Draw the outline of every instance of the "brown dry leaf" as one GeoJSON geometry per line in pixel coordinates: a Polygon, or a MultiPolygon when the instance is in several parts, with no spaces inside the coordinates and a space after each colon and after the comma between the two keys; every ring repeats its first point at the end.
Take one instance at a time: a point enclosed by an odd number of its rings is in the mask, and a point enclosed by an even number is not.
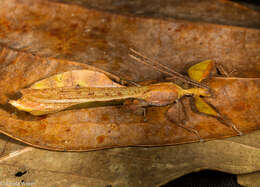
{"type": "MultiPolygon", "coordinates": [[[[143,121],[142,116],[123,112],[115,113],[116,117],[109,116],[114,110],[107,108],[100,113],[93,112],[84,117],[85,109],[67,115],[55,114],[44,119],[34,118],[5,105],[8,98],[16,98],[17,91],[39,80],[61,72],[78,69],[87,69],[91,67],[81,63],[88,63],[124,78],[138,82],[144,80],[158,79],[163,75],[129,60],[127,48],[132,47],[138,50],[143,49],[142,53],[150,57],[156,58],[177,71],[183,73],[192,65],[206,59],[211,59],[221,64],[229,72],[236,70],[231,76],[244,77],[259,77],[260,31],[255,29],[209,24],[213,23],[251,27],[259,27],[259,13],[233,3],[225,1],[215,1],[209,5],[203,1],[207,7],[216,8],[225,5],[216,18],[209,8],[205,17],[199,13],[195,18],[184,12],[191,12],[188,8],[180,8],[178,13],[174,17],[171,3],[165,4],[157,19],[123,16],[91,10],[78,6],[40,0],[3,0],[0,7],[0,43],[8,48],[1,47],[0,67],[1,74],[0,89],[1,113],[1,129],[6,133],[29,140],[38,138],[40,144],[44,136],[43,129],[36,127],[50,127],[45,132],[50,135],[47,144],[63,142],[55,136],[62,128],[36,124],[39,120],[54,124],[56,119],[68,120],[72,114],[78,119],[84,122],[93,115],[99,115],[104,122],[114,121],[124,122],[143,121]],[[203,20],[208,23],[189,22],[172,19],[167,19],[172,17],[199,21],[203,20]],[[74,60],[82,64],[62,60],[60,59],[74,60]],[[41,58],[43,57],[58,57],[56,58],[41,58]],[[231,12],[239,12],[239,15],[231,12]]],[[[81,186],[103,186],[107,185],[118,186],[155,186],[163,183],[192,171],[209,168],[238,174],[259,171],[259,131],[247,135],[226,140],[220,140],[202,143],[152,148],[121,148],[82,153],[51,152],[32,148],[31,152],[22,152],[23,146],[16,143],[7,143],[1,164],[1,170],[5,170],[0,181],[18,181],[33,182],[38,186],[66,186],[70,185],[81,186]],[[20,150],[23,154],[8,158],[8,154],[20,150]],[[18,171],[29,171],[20,178],[14,176],[18,171]]],[[[239,127],[245,132],[254,130],[259,124],[256,111],[260,111],[256,104],[257,98],[249,98],[259,90],[259,79],[213,79],[211,83],[222,93],[215,99],[208,100],[233,120],[239,123],[239,127]],[[251,93],[246,95],[241,92],[240,86],[251,93]],[[234,107],[228,108],[233,102],[237,103],[234,107]],[[223,103],[218,102],[227,96],[223,103]],[[231,87],[237,91],[230,92],[231,87]],[[245,121],[253,122],[248,125],[245,121]],[[230,114],[230,110],[237,111],[230,114]]],[[[126,130],[124,137],[126,143],[130,140],[134,143],[147,142],[160,143],[162,133],[158,137],[152,133],[158,129],[158,123],[147,128],[151,136],[143,137],[144,132],[133,126],[133,131],[139,137],[134,137],[126,130]]],[[[208,122],[208,129],[200,131],[203,124],[197,127],[203,136],[210,137],[208,133],[215,137],[223,137],[223,128],[227,136],[235,133],[214,119],[207,118],[208,122]]],[[[111,6],[109,1],[97,3],[90,1],[76,1],[99,7],[116,7],[117,1],[111,6]]],[[[157,112],[158,108],[151,108],[148,112],[149,117],[152,121],[163,118],[164,114],[157,112]]],[[[172,124],[170,124],[176,134],[181,133],[192,141],[196,138],[172,124]]],[[[190,120],[194,118],[198,122],[206,117],[188,111],[190,115],[190,120]]],[[[143,0],[140,7],[134,11],[146,12],[143,0]]],[[[189,110],[189,100],[185,100],[187,110],[189,110]]],[[[100,136],[96,141],[108,141],[100,136]]],[[[149,7],[156,7],[155,3],[150,3],[149,7]]],[[[122,4],[125,8],[120,10],[132,10],[122,4]]],[[[167,132],[162,128],[158,132],[167,132]]],[[[174,137],[181,142],[181,137],[174,137]]],[[[2,146],[6,144],[3,138],[2,146]]],[[[77,147],[79,142],[74,142],[77,147]]]]}
{"type": "MultiPolygon", "coordinates": [[[[158,186],[168,181],[181,176],[190,172],[209,168],[237,174],[253,172],[260,168],[259,152],[260,153],[259,147],[245,145],[242,143],[235,143],[234,141],[242,138],[236,138],[238,137],[227,140],[217,140],[204,143],[189,144],[178,146],[171,146],[151,148],[119,148],[82,153],[60,152],[54,152],[38,149],[34,149],[30,152],[19,155],[19,157],[13,157],[0,162],[1,169],[5,171],[5,175],[0,176],[0,181],[19,182],[23,180],[26,182],[32,183],[36,186],[106,186],[110,185],[115,186],[158,186]],[[14,177],[18,171],[22,172],[27,171],[27,173],[20,177],[14,177]]],[[[259,131],[243,137],[244,141],[259,135],[259,131]]],[[[259,141],[255,142],[259,145],[259,141]]]]}
{"type": "MultiPolygon", "coordinates": [[[[19,111],[8,105],[4,105],[0,112],[0,120],[6,122],[0,126],[0,130],[7,135],[38,147],[56,150],[76,150],[80,151],[112,147],[135,145],[170,145],[198,141],[197,137],[171,123],[165,116],[168,107],[151,107],[147,109],[146,122],[142,114],[137,114],[132,111],[127,110],[125,106],[113,106],[67,110],[52,114],[37,117],[21,111],[19,111]]],[[[259,78],[213,78],[208,81],[210,86],[215,92],[215,97],[206,99],[211,103],[226,116],[230,118],[240,131],[245,132],[249,132],[253,130],[259,129],[259,122],[257,117],[260,112],[258,103],[259,99],[259,78]],[[240,94],[243,89],[247,94],[240,94]]],[[[4,87],[7,89],[2,89],[2,102],[6,104],[6,95],[13,95],[29,80],[46,76],[46,72],[42,71],[41,66],[46,66],[45,61],[55,65],[53,70],[49,64],[48,74],[52,74],[57,71],[56,59],[42,58],[23,53],[18,53],[12,56],[14,62],[0,70],[6,74],[1,74],[2,85],[12,81],[12,87],[4,87]],[[10,69],[23,71],[24,70],[20,64],[27,58],[27,64],[26,69],[32,69],[36,63],[37,69],[29,74],[31,78],[27,79],[27,72],[19,73],[19,80],[25,80],[21,82],[13,80],[10,71],[10,69]]],[[[194,113],[191,109],[189,100],[187,97],[184,101],[185,109],[189,118],[186,125],[197,130],[203,139],[213,139],[237,134],[214,118],[194,113]]],[[[76,63],[68,61],[62,61],[62,66],[64,69],[75,68],[76,63]]],[[[12,50],[4,49],[5,53],[11,52],[7,60],[11,60],[12,50]]],[[[78,64],[78,68],[87,66],[82,64],[78,64]]],[[[5,63],[6,58],[2,57],[3,63],[5,63]]]]}
{"type": "Polygon", "coordinates": [[[163,19],[167,19],[171,18],[178,19],[201,22],[211,23],[223,25],[230,25],[247,27],[260,28],[260,13],[252,8],[257,8],[257,6],[253,6],[250,8],[228,0],[221,0],[215,1],[201,0],[197,1],[191,0],[182,1],[172,0],[166,0],[158,2],[157,0],[136,0],[126,1],[110,0],[109,2],[106,0],[99,0],[98,2],[94,0],[55,0],[55,1],[64,3],[77,4],[84,7],[117,13],[129,15],[138,15],[142,16],[158,18],[163,19]]]}
{"type": "MultiPolygon", "coordinates": [[[[134,62],[128,56],[128,47],[133,48],[147,56],[159,60],[173,69],[181,73],[186,73],[187,68],[196,63],[207,59],[211,59],[216,62],[223,65],[227,72],[235,71],[231,76],[244,77],[258,77],[260,70],[260,66],[255,66],[259,62],[260,46],[260,30],[233,26],[228,26],[205,23],[191,22],[172,19],[168,20],[118,15],[84,8],[76,5],[71,5],[43,0],[4,0],[1,5],[0,20],[0,42],[11,48],[43,56],[54,57],[90,64],[124,78],[137,82],[145,80],[157,79],[163,75],[155,71],[134,62]]],[[[233,11],[223,10],[216,20],[230,20],[224,13],[233,11]]],[[[229,2],[228,5],[237,11],[243,9],[235,4],[229,2]]],[[[244,9],[251,16],[251,9],[244,9]]],[[[252,20],[260,20],[255,18],[252,20]]]]}
{"type": "Polygon", "coordinates": [[[245,187],[258,186],[260,185],[260,180],[259,180],[260,178],[259,177],[260,173],[258,172],[253,172],[255,173],[245,174],[238,175],[238,179],[237,179],[239,184],[245,187]]]}

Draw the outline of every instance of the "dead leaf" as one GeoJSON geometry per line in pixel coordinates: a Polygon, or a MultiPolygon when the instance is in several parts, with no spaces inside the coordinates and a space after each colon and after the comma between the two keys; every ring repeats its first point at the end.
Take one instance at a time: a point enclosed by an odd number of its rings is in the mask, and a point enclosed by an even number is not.
{"type": "MultiPolygon", "coordinates": [[[[44,147],[49,149],[68,150],[83,150],[96,149],[108,147],[136,145],[161,145],[176,144],[197,141],[197,138],[177,127],[165,119],[165,109],[153,107],[148,109],[147,117],[148,122],[143,122],[143,116],[134,114],[119,107],[112,107],[85,109],[70,111],[66,111],[44,117],[33,117],[9,107],[5,106],[1,112],[2,119],[8,119],[1,131],[15,138],[36,146],[44,147]],[[123,133],[133,134],[130,139],[123,133]]],[[[49,75],[55,74],[59,72],[76,69],[89,68],[89,66],[68,61],[51,58],[42,57],[25,53],[16,52],[6,48],[2,48],[2,64],[6,64],[6,61],[14,61],[7,66],[3,66],[1,76],[2,92],[1,96],[3,104],[20,89],[33,83],[49,75]],[[14,71],[17,76],[10,76],[14,71]],[[12,85],[6,88],[5,84],[12,85]]],[[[248,118],[241,120],[242,114],[244,110],[237,110],[233,105],[237,106],[243,101],[247,107],[250,105],[252,110],[248,110],[248,114],[255,116],[255,112],[259,111],[254,102],[256,99],[259,87],[258,79],[212,79],[210,85],[218,94],[219,98],[209,99],[209,101],[226,115],[227,105],[233,110],[231,114],[227,112],[230,117],[242,132],[247,132],[257,129],[258,122],[253,118],[248,118]],[[234,95],[233,90],[243,86],[247,89],[245,85],[250,86],[251,93],[246,98],[242,95],[234,95]],[[223,101],[226,99],[230,100],[228,94],[232,94],[232,104],[223,101]],[[219,107],[220,103],[225,103],[224,107],[219,107]],[[226,92],[226,90],[232,90],[232,92],[226,92]]],[[[205,139],[209,139],[234,135],[233,132],[215,119],[196,114],[190,110],[187,114],[192,120],[188,122],[188,126],[194,127],[199,131],[203,129],[201,136],[205,139]]],[[[190,108],[190,104],[186,101],[185,108],[190,108]]],[[[115,79],[121,80],[110,74],[108,74],[115,79]]],[[[101,73],[102,70],[95,69],[101,73]]]]}
{"type": "Polygon", "coordinates": [[[205,0],[195,1],[191,0],[183,2],[177,1],[166,1],[158,3],[158,1],[154,0],[150,0],[148,4],[146,0],[132,0],[131,2],[127,1],[112,1],[108,3],[106,0],[99,0],[98,4],[95,0],[76,0],[72,1],[68,0],[56,0],[59,2],[72,4],[76,4],[83,7],[116,13],[124,14],[129,15],[137,15],[162,19],[170,18],[193,21],[194,22],[201,22],[212,23],[222,25],[230,25],[256,28],[260,28],[260,24],[259,21],[260,15],[259,11],[254,11],[254,8],[257,9],[257,6],[250,6],[251,5],[246,3],[243,4],[248,6],[242,6],[238,3],[244,3],[242,0],[237,3],[233,1],[218,0],[213,2],[205,0]]]}
{"type": "MultiPolygon", "coordinates": [[[[170,180],[191,172],[209,168],[237,174],[253,172],[259,169],[259,148],[257,147],[233,142],[241,139],[239,136],[231,139],[210,141],[205,143],[189,144],[178,146],[173,146],[149,148],[119,148],[89,152],[76,153],[68,152],[56,152],[38,149],[34,149],[30,152],[26,152],[16,157],[10,158],[1,162],[1,168],[4,169],[4,175],[0,176],[0,181],[17,182],[23,181],[33,183],[38,186],[47,185],[59,185],[67,186],[71,185],[80,186],[88,185],[93,186],[104,186],[108,185],[117,186],[158,186],[164,184],[170,180]],[[18,170],[22,172],[27,171],[27,173],[20,177],[14,177],[18,170]]],[[[259,136],[259,131],[241,138],[244,140],[259,136]]]]}
{"type": "MultiPolygon", "coordinates": [[[[162,75],[154,70],[135,62],[128,57],[128,48],[133,48],[145,55],[167,65],[176,71],[184,74],[188,68],[197,63],[207,59],[211,59],[220,64],[229,72],[236,70],[232,75],[238,77],[257,77],[260,73],[260,66],[255,66],[259,62],[260,46],[260,31],[256,29],[229,26],[213,24],[183,21],[172,19],[159,19],[118,15],[84,8],[76,5],[68,5],[50,1],[40,0],[35,1],[33,0],[20,1],[16,0],[2,1],[0,16],[1,18],[0,24],[0,42],[8,47],[18,50],[46,57],[52,57],[89,64],[129,80],[136,82],[147,80],[159,79],[162,75]],[[9,15],[15,9],[17,13],[9,15]]],[[[227,13],[244,11],[249,17],[253,16],[255,21],[259,13],[255,13],[245,8],[226,2],[219,1],[215,6],[225,5],[218,18],[209,15],[214,20],[228,20],[224,23],[240,23],[240,21],[233,20],[236,16],[226,16],[227,13]]],[[[244,22],[245,26],[251,18],[244,22]]],[[[202,8],[198,4],[197,8],[202,8]]],[[[208,3],[204,2],[206,7],[208,3]]],[[[241,16],[240,20],[245,17],[241,16]]]]}
{"type": "MultiPolygon", "coordinates": [[[[38,0],[7,0],[1,2],[0,21],[0,41],[6,48],[1,47],[0,67],[1,87],[0,93],[1,109],[1,129],[6,133],[19,137],[30,130],[25,138],[30,139],[36,138],[43,130],[37,128],[45,125],[37,125],[37,121],[46,119],[32,118],[18,111],[12,111],[10,107],[5,105],[8,99],[16,97],[15,93],[22,88],[30,85],[39,80],[55,74],[75,69],[88,69],[83,63],[87,63],[95,66],[124,78],[138,82],[143,80],[160,79],[162,75],[146,67],[135,63],[128,58],[127,51],[129,46],[138,50],[143,49],[142,53],[147,56],[158,59],[178,72],[185,73],[190,66],[205,59],[211,59],[221,64],[229,72],[236,70],[232,75],[238,77],[259,77],[259,44],[260,37],[259,30],[242,27],[259,28],[259,13],[229,1],[220,1],[195,3],[190,1],[190,8],[181,3],[173,1],[161,4],[149,2],[149,7],[145,1],[140,1],[136,4],[128,1],[101,1],[81,0],[72,2],[81,5],[62,4],[58,2],[38,0]],[[83,4],[87,7],[107,9],[117,12],[122,11],[149,16],[153,15],[158,19],[123,16],[83,8],[83,4]],[[80,64],[62,60],[60,58],[80,62],[80,64]],[[190,21],[177,20],[170,18],[182,18],[190,21]],[[238,25],[243,27],[224,26],[226,25],[238,25]],[[30,126],[35,127],[35,131],[31,128],[25,128],[30,126]],[[41,57],[56,57],[51,59],[41,57]],[[16,113],[11,116],[11,111],[16,113]],[[205,23],[200,23],[202,19],[205,23]],[[6,123],[2,121],[8,119],[6,123]]],[[[157,186],[187,173],[207,168],[238,174],[259,171],[259,130],[250,134],[225,140],[220,140],[203,143],[151,148],[121,148],[81,153],[74,153],[54,152],[36,149],[30,152],[25,152],[17,157],[6,159],[8,154],[23,148],[17,142],[13,143],[8,142],[3,155],[5,159],[1,164],[2,173],[0,181],[14,182],[21,181],[32,182],[39,186],[68,185],[87,186],[157,186]],[[20,178],[14,176],[19,171],[29,171],[20,178]]],[[[259,89],[259,81],[250,79],[241,79],[233,80],[225,79],[212,82],[221,93],[225,93],[229,98],[222,103],[218,101],[226,97],[220,96],[216,99],[207,100],[233,119],[238,118],[233,122],[243,123],[242,129],[252,131],[259,123],[258,119],[259,109],[255,104],[259,97],[251,98],[259,89]],[[249,95],[242,94],[240,88],[249,91],[249,95]],[[228,105],[234,112],[230,114],[228,105]],[[243,121],[252,121],[247,125],[243,121]],[[234,93],[229,91],[235,87],[234,93]]],[[[219,132],[221,138],[223,128],[227,132],[228,128],[209,120],[208,132],[219,132]]],[[[165,115],[155,111],[159,108],[150,108],[148,115],[151,120],[160,119],[165,115]]],[[[123,112],[114,116],[100,115],[104,122],[118,121],[122,123],[124,119],[118,120],[123,112]]],[[[54,123],[56,119],[67,121],[71,116],[57,114],[45,120],[54,123]]],[[[139,115],[131,117],[132,113],[125,114],[128,123],[138,120],[142,123],[143,118],[139,115]]],[[[147,130],[157,143],[160,139],[153,129],[158,129],[158,123],[147,130]]],[[[49,126],[46,132],[53,135],[47,142],[52,142],[55,138],[54,134],[61,129],[49,126]]],[[[76,118],[84,122],[93,115],[94,111],[85,117],[80,114],[75,113],[76,118]]],[[[172,126],[175,134],[182,133],[182,129],[172,126]]],[[[131,139],[131,132],[123,134],[125,139],[131,139]]],[[[191,118],[201,116],[190,112],[191,118]]],[[[134,142],[141,142],[142,130],[140,137],[134,142]]],[[[6,145],[5,138],[1,145],[6,145]]],[[[206,135],[207,131],[199,133],[206,135]]],[[[186,99],[186,106],[190,106],[186,99]]],[[[141,133],[137,129],[134,133],[141,133]]],[[[106,113],[115,112],[111,110],[106,113]]],[[[102,140],[103,136],[97,139],[102,140]]]]}
{"type": "Polygon", "coordinates": [[[259,177],[259,172],[254,172],[256,173],[244,174],[238,175],[238,183],[243,186],[245,187],[256,186],[260,184],[259,177]]]}
{"type": "MultiPolygon", "coordinates": [[[[5,123],[1,125],[0,130],[5,134],[34,146],[57,150],[76,150],[80,151],[98,149],[103,148],[136,145],[162,145],[177,144],[198,141],[197,137],[190,133],[176,126],[165,118],[165,113],[168,107],[150,107],[147,111],[147,122],[144,122],[144,116],[127,110],[123,106],[90,108],[65,111],[43,117],[34,117],[30,115],[6,106],[0,110],[0,120],[5,123]]],[[[257,104],[259,88],[259,79],[247,78],[214,78],[210,80],[210,87],[217,93],[217,97],[208,100],[225,115],[229,117],[236,124],[240,131],[247,132],[258,129],[259,122],[256,117],[259,112],[259,108],[257,104]],[[246,89],[248,94],[240,94],[242,89],[246,89]],[[245,108],[238,107],[242,103],[245,108]],[[248,112],[244,113],[245,109],[248,112]]],[[[186,98],[183,103],[190,119],[186,126],[194,128],[198,131],[203,139],[212,139],[236,135],[232,130],[226,127],[220,122],[213,118],[194,113],[190,108],[190,104],[186,98]]],[[[21,88],[25,82],[15,81],[16,75],[12,81],[11,72],[6,70],[15,69],[23,70],[21,63],[27,57],[31,57],[31,61],[27,61],[27,68],[33,67],[36,62],[37,67],[44,66],[46,60],[51,64],[57,62],[57,59],[44,58],[44,62],[40,57],[28,55],[30,54],[21,53],[23,58],[16,58],[14,62],[1,70],[6,73],[2,75],[2,84],[9,81],[16,88],[21,88]]],[[[29,74],[32,78],[26,79],[27,75],[26,72],[20,74],[19,80],[33,80],[40,75],[38,71],[30,71],[29,74]]],[[[66,61],[62,61],[62,67],[67,70],[72,67],[82,67],[86,66],[66,61]]],[[[7,89],[2,89],[2,97],[17,92],[12,87],[4,87],[7,89]]],[[[54,68],[50,68],[47,73],[52,74],[58,71],[54,68]]],[[[45,76],[44,71],[41,76],[45,76]]]]}

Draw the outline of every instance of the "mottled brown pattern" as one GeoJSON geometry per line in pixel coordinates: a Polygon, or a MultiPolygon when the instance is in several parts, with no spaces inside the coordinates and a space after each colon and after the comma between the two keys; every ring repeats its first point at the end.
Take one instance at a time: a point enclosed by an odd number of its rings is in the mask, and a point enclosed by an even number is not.
{"type": "MultiPolygon", "coordinates": [[[[147,111],[146,122],[143,115],[135,113],[119,106],[103,107],[65,111],[41,117],[35,117],[15,109],[8,105],[7,101],[11,98],[17,98],[17,92],[39,80],[61,72],[78,69],[96,69],[85,64],[90,64],[124,78],[137,82],[144,80],[161,79],[165,76],[128,58],[128,50],[130,46],[143,54],[161,62],[181,73],[186,73],[187,68],[200,61],[207,59],[212,59],[220,64],[229,72],[236,70],[230,75],[243,78],[233,78],[214,79],[209,80],[210,87],[216,91],[216,97],[206,99],[211,103],[222,113],[232,120],[242,132],[247,133],[259,128],[259,107],[257,103],[259,99],[259,78],[260,30],[254,29],[205,23],[201,23],[172,19],[160,19],[118,15],[89,9],[74,5],[69,5],[40,0],[10,0],[1,2],[2,8],[0,12],[0,41],[1,45],[0,60],[0,100],[1,104],[0,117],[0,131],[9,136],[35,146],[55,150],[71,150],[78,151],[135,145],[170,145],[198,141],[196,136],[176,126],[164,117],[169,107],[150,107],[147,111]],[[105,136],[104,143],[98,144],[96,137],[105,136]]],[[[184,124],[196,129],[204,139],[211,139],[222,138],[237,135],[232,130],[213,118],[193,112],[190,107],[189,97],[183,100],[188,118],[184,124]]],[[[119,77],[106,73],[109,77],[120,81],[119,77]]]]}
{"type": "MultiPolygon", "coordinates": [[[[146,187],[162,185],[185,174],[203,169],[213,169],[235,174],[245,174],[237,178],[242,186],[260,186],[259,178],[260,160],[260,131],[237,137],[200,143],[185,144],[177,146],[115,148],[90,152],[68,153],[32,148],[11,139],[13,137],[35,146],[54,150],[82,150],[101,149],[105,147],[136,145],[159,145],[195,142],[198,138],[174,125],[184,119],[185,126],[196,128],[205,139],[219,138],[234,135],[232,130],[215,120],[190,111],[189,99],[182,100],[188,116],[178,116],[176,107],[148,107],[146,122],[143,117],[143,110],[136,106],[129,109],[125,106],[108,107],[65,111],[39,117],[35,117],[19,111],[7,104],[8,99],[16,99],[20,97],[19,90],[30,86],[35,82],[58,73],[79,69],[92,69],[96,66],[130,80],[135,80],[140,86],[161,82],[165,76],[128,58],[128,46],[133,47],[143,54],[161,62],[184,75],[191,65],[210,57],[223,65],[228,74],[233,71],[229,76],[259,78],[259,30],[246,28],[260,28],[259,12],[227,0],[167,0],[158,2],[158,0],[133,0],[129,1],[115,0],[58,0],[69,4],[56,3],[52,0],[1,0],[0,8],[0,131],[10,136],[0,135],[0,167],[1,171],[0,180],[2,185],[11,185],[23,181],[30,186],[111,186],[115,187],[124,186],[146,187]],[[172,124],[165,117],[168,111],[174,119],[172,124]],[[28,172],[19,178],[14,175],[18,172],[28,172]],[[78,63],[67,61],[61,59],[74,60],[78,63]],[[110,10],[113,14],[103,13],[110,10]],[[92,67],[82,64],[91,63],[92,67]],[[41,58],[50,56],[58,58],[41,58]],[[204,121],[200,126],[199,120],[204,121]],[[141,18],[136,15],[146,16],[141,18]],[[144,84],[140,83],[144,79],[144,84]]],[[[211,85],[221,94],[207,100],[218,107],[226,116],[231,118],[245,134],[259,128],[259,106],[255,104],[259,99],[259,81],[248,79],[235,79],[210,80],[211,85]]],[[[100,85],[104,77],[96,76],[97,78],[88,78],[90,85],[100,85]]],[[[109,77],[120,81],[119,77],[109,75],[109,77]]],[[[85,76],[73,76],[83,80],[85,76]]],[[[51,88],[57,86],[50,81],[51,88]]],[[[132,101],[135,105],[140,102],[132,101]]],[[[71,83],[69,78],[66,83],[71,83]]]]}
{"type": "MultiPolygon", "coordinates": [[[[3,8],[0,13],[0,31],[0,42],[5,45],[14,49],[31,53],[46,57],[53,57],[75,61],[94,65],[97,67],[129,80],[137,81],[156,79],[160,78],[161,74],[143,65],[138,64],[128,57],[128,51],[129,47],[136,49],[145,55],[161,62],[180,73],[186,73],[187,68],[196,63],[203,60],[211,59],[223,65],[227,72],[234,71],[231,76],[246,77],[257,77],[260,72],[260,66],[254,66],[259,62],[260,46],[260,31],[256,29],[251,29],[233,26],[227,26],[219,24],[202,23],[183,21],[176,19],[161,19],[126,16],[114,14],[83,8],[79,6],[62,4],[43,0],[29,0],[23,1],[11,0],[2,2],[3,8]],[[15,14],[10,14],[15,10],[15,14]]],[[[248,12],[245,8],[233,6],[226,2],[218,2],[226,7],[236,8],[235,12],[243,11],[248,12]]],[[[259,13],[255,12],[253,18],[247,20],[258,20],[259,13]]],[[[214,20],[228,20],[228,16],[219,17],[214,20]]],[[[234,21],[237,23],[242,23],[243,16],[241,16],[240,21],[234,21]]],[[[222,14],[230,12],[223,9],[222,14]]],[[[248,22],[244,20],[244,25],[248,22]]],[[[252,16],[250,13],[245,14],[252,16]]]]}
{"type": "MultiPolygon", "coordinates": [[[[4,123],[0,127],[1,132],[31,145],[48,149],[57,150],[71,150],[78,151],[135,145],[146,145],[150,146],[161,145],[170,145],[198,141],[198,138],[193,134],[177,126],[168,120],[165,115],[168,110],[168,106],[164,107],[152,107],[148,108],[145,122],[143,115],[125,109],[125,106],[113,106],[108,107],[104,107],[80,109],[64,111],[48,115],[43,118],[34,117],[28,114],[17,111],[12,115],[13,108],[2,108],[0,111],[0,121],[4,123]],[[95,137],[105,137],[104,140],[99,138],[95,137]]],[[[258,116],[260,112],[258,103],[259,99],[259,78],[213,78],[208,81],[210,86],[216,93],[215,97],[206,99],[211,103],[218,108],[219,111],[231,119],[242,132],[246,133],[255,130],[259,128],[259,120],[258,116]],[[245,112],[236,107],[241,103],[247,103],[248,108],[245,112]],[[248,90],[248,94],[241,94],[243,89],[248,90]]],[[[204,140],[213,139],[236,135],[234,131],[214,118],[195,113],[191,110],[189,98],[182,100],[188,117],[185,122],[186,126],[196,129],[204,140]]],[[[71,62],[63,61],[63,68],[71,68],[71,62]]],[[[42,61],[30,61],[32,66],[35,62],[39,66],[42,61]]],[[[12,82],[14,86],[21,87],[20,82],[12,82]]],[[[19,63],[19,58],[12,66],[16,67],[19,63]]],[[[32,75],[39,75],[36,68],[32,75]]],[[[10,79],[7,73],[6,77],[2,82],[10,79]]]]}

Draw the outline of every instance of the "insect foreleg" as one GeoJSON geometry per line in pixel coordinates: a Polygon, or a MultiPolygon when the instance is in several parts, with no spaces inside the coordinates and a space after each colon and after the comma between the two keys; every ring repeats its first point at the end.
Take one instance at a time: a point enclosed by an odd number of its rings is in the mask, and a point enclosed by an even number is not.
{"type": "Polygon", "coordinates": [[[230,72],[227,72],[224,67],[220,64],[215,62],[215,67],[218,71],[220,74],[221,75],[223,75],[225,77],[230,77],[233,72],[238,71],[235,69],[230,72]]]}

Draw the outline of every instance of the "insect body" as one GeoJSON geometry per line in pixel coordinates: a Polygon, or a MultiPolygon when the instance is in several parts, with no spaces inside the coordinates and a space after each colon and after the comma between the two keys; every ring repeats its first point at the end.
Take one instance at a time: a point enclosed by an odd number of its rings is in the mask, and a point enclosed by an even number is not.
{"type": "MultiPolygon", "coordinates": [[[[147,106],[161,106],[170,105],[184,96],[189,95],[194,96],[196,108],[199,112],[216,118],[225,123],[222,123],[233,128],[238,134],[242,134],[233,123],[226,123],[226,118],[205,102],[200,96],[210,96],[210,89],[206,85],[199,83],[209,75],[212,67],[212,61],[208,60],[195,65],[190,68],[188,72],[190,78],[184,76],[157,62],[157,63],[160,68],[154,66],[132,55],[129,55],[136,60],[144,64],[150,65],[152,67],[187,83],[197,87],[188,89],[184,89],[177,85],[171,82],[166,82],[144,86],[120,87],[59,87],[49,88],[49,87],[42,89],[29,88],[21,90],[22,98],[8,102],[20,110],[26,111],[34,115],[42,115],[61,111],[82,104],[85,106],[92,103],[101,102],[107,103],[111,105],[109,102],[121,102],[130,99],[141,101],[133,103],[144,107],[147,106]]],[[[169,120],[182,127],[194,133],[201,139],[198,132],[194,129],[188,128],[179,121],[169,119],[169,120]]],[[[152,61],[146,57],[133,50],[130,50],[136,55],[138,55],[152,63],[152,61]]]]}
{"type": "Polygon", "coordinates": [[[85,87],[81,88],[69,87],[54,88],[40,89],[34,89],[30,88],[22,90],[23,97],[18,100],[13,100],[9,101],[9,103],[21,110],[27,111],[34,115],[41,115],[60,111],[70,107],[76,105],[84,103],[99,102],[104,102],[120,100],[132,99],[136,99],[142,101],[142,106],[163,106],[168,105],[179,99],[183,96],[187,95],[206,96],[210,96],[207,89],[201,88],[182,89],[181,87],[171,82],[164,82],[166,83],[151,84],[153,85],[138,87],[108,87],[104,88],[98,87],[85,87]]]}

